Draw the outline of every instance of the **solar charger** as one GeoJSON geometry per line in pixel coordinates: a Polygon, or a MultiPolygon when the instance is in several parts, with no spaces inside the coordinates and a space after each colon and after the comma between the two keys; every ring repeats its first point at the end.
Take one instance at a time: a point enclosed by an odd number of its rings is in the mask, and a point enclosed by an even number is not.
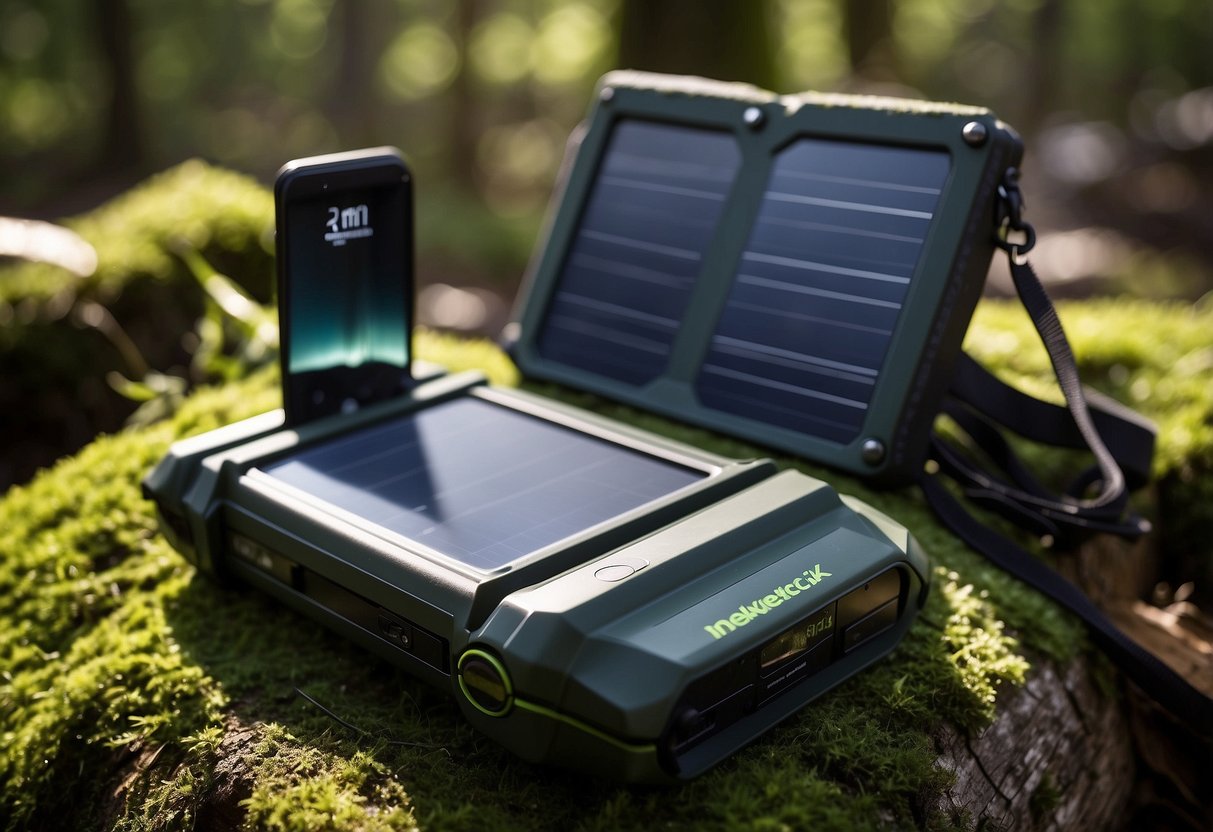
{"type": "MultiPolygon", "coordinates": [[[[927,597],[928,561],[903,526],[819,480],[758,460],[727,459],[525,392],[492,388],[476,373],[418,379],[386,399],[287,426],[280,410],[177,443],[144,481],[168,540],[209,574],[250,583],[451,694],[475,726],[522,757],[632,781],[663,782],[696,776],[896,646],[927,597]]],[[[511,353],[527,377],[553,380],[720,431],[897,482],[934,414],[920,408],[947,373],[931,359],[963,335],[942,310],[976,303],[971,277],[989,264],[989,228],[998,181],[1020,152],[1014,136],[985,110],[897,101],[807,95],[781,98],[750,87],[634,73],[604,77],[589,123],[580,133],[509,334],[511,353]]],[[[373,236],[376,219],[363,203],[316,207],[351,257],[373,236]]]]}

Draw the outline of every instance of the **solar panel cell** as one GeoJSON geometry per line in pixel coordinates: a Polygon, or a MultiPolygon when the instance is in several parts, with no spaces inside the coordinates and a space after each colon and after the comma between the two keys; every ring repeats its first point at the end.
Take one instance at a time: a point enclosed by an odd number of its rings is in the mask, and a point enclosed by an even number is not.
{"type": "Polygon", "coordinates": [[[950,166],[945,152],[802,138],[777,155],[763,199],[697,382],[697,392],[704,405],[842,444],[854,438],[860,429],[950,166]]]}
{"type": "Polygon", "coordinates": [[[546,358],[637,386],[658,377],[667,366],[670,350],[740,163],[740,153],[729,134],[625,119],[614,128],[548,311],[538,350],[546,358]]]}
{"type": "Polygon", "coordinates": [[[409,539],[414,540],[477,569],[492,570],[697,481],[707,474],[499,405],[474,398],[459,398],[423,409],[417,413],[309,447],[263,468],[268,476],[409,539]]]}

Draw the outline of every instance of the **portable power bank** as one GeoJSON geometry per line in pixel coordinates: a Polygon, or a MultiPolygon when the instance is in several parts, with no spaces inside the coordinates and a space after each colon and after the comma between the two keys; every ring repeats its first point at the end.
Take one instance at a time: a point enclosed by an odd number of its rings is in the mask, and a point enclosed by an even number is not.
{"type": "Polygon", "coordinates": [[[903,527],[858,501],[840,497],[829,485],[763,460],[732,461],[521,392],[489,388],[473,373],[421,383],[407,396],[291,429],[272,429],[281,415],[270,413],[178,443],[144,481],[171,543],[210,573],[251,584],[455,696],[470,722],[526,759],[570,766],[625,780],[660,782],[699,774],[896,645],[926,598],[928,575],[925,557],[903,527]]]}
{"type": "MultiPolygon", "coordinates": [[[[523,758],[637,782],[671,782],[700,774],[897,645],[925,601],[930,583],[926,557],[902,525],[820,481],[762,459],[730,460],[525,392],[490,388],[474,373],[406,383],[396,396],[345,412],[287,423],[278,411],[177,443],[143,482],[168,540],[208,574],[251,584],[454,696],[469,722],[523,758]]],[[[746,123],[754,117],[793,143],[803,122],[779,120],[782,102],[750,88],[700,95],[684,84],[609,75],[524,296],[512,352],[525,375],[554,380],[770,445],[803,450],[784,424],[756,417],[762,409],[784,416],[796,408],[754,393],[796,386],[802,376],[752,378],[758,370],[704,356],[741,349],[764,354],[771,369],[802,360],[782,354],[758,319],[729,316],[765,299],[731,298],[735,265],[760,203],[773,140],[746,123]],[[653,214],[654,204],[634,194],[690,197],[714,208],[653,214]],[[708,148],[691,135],[682,168],[661,162],[689,136],[668,134],[682,122],[697,132],[710,120],[708,148]],[[736,168],[746,154],[765,160],[738,181],[736,168]],[[709,385],[687,384],[714,367],[709,385]]],[[[856,441],[826,443],[857,467],[864,432],[894,430],[905,411],[883,405],[904,394],[908,378],[893,378],[851,424],[856,441]]],[[[807,425],[837,424],[827,383],[854,384],[856,374],[816,357],[805,401],[807,425]]],[[[984,199],[986,176],[1012,151],[996,142],[947,174],[968,194],[948,206],[984,199]]],[[[375,229],[374,199],[358,196],[347,203],[320,197],[317,218],[356,208],[351,248],[375,229]]],[[[929,324],[900,316],[909,336],[853,342],[860,351],[932,337],[929,324]]],[[[960,128],[953,113],[939,123],[900,126],[902,143],[960,128]]],[[[887,114],[850,99],[851,117],[870,139],[887,114]]],[[[913,302],[928,308],[952,282],[918,278],[913,302]]],[[[922,199],[927,185],[891,180],[893,199],[922,199]]],[[[304,343],[325,343],[327,334],[296,329],[304,343]]],[[[798,237],[782,257],[806,259],[798,237]]],[[[889,211],[923,211],[885,200],[889,211]]],[[[868,236],[898,232],[859,227],[868,236]]],[[[858,333],[876,324],[849,322],[858,333]]],[[[883,372],[901,367],[893,354],[883,372]]]]}

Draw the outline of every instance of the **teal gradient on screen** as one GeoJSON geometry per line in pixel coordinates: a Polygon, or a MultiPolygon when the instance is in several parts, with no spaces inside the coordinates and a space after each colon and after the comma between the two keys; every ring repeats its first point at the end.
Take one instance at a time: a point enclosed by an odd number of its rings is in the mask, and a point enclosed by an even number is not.
{"type": "Polygon", "coordinates": [[[289,295],[290,319],[287,368],[291,374],[376,363],[406,368],[408,359],[406,251],[403,241],[407,219],[398,188],[371,188],[344,192],[338,197],[322,196],[293,203],[289,210],[291,279],[289,295]]]}

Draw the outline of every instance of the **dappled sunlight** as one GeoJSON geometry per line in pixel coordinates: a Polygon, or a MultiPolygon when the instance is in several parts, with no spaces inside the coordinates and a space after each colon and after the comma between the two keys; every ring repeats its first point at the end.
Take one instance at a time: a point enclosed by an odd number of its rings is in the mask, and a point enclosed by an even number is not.
{"type": "Polygon", "coordinates": [[[941,566],[935,569],[935,589],[941,597],[947,611],[947,617],[942,626],[941,638],[949,650],[947,658],[955,667],[961,683],[973,696],[981,709],[991,718],[999,688],[1005,683],[1023,684],[1030,664],[1018,651],[1020,646],[1018,640],[1006,633],[1006,626],[999,616],[988,589],[977,589],[970,583],[962,583],[961,574],[941,566]]]}
{"type": "Polygon", "coordinates": [[[97,268],[97,256],[94,247],[73,231],[50,223],[5,217],[0,217],[0,257],[14,257],[57,265],[80,277],[89,277],[97,268]]]}

